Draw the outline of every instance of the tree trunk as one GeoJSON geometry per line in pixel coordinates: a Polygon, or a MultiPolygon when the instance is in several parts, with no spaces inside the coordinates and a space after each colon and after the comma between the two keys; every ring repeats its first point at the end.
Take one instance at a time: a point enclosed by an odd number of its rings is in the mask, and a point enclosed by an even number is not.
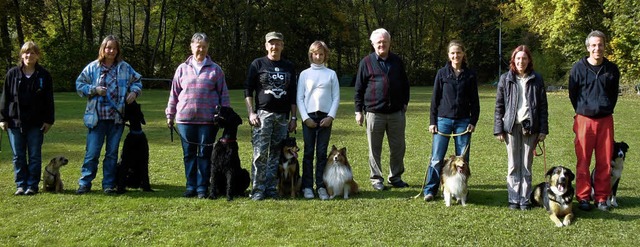
{"type": "MultiPolygon", "coordinates": [[[[156,56],[159,46],[161,38],[164,34],[163,32],[163,28],[166,24],[166,0],[162,0],[161,7],[160,20],[160,24],[158,28],[158,32],[155,45],[151,57],[151,61],[150,68],[155,68],[154,67],[156,62],[156,56]]],[[[154,71],[155,70],[151,69],[150,71],[154,71]]]]}
{"type": "Polygon", "coordinates": [[[110,0],[104,0],[104,9],[102,17],[102,21],[99,36],[99,38],[104,38],[105,36],[105,32],[107,20],[109,7],[110,3],[110,0]]]}
{"type": "Polygon", "coordinates": [[[57,8],[59,20],[60,22],[60,26],[62,30],[63,36],[66,41],[69,41],[69,33],[68,33],[66,28],[62,10],[62,8],[58,0],[55,0],[56,10],[57,8]]]}
{"type": "Polygon", "coordinates": [[[14,16],[16,27],[16,29],[18,37],[18,41],[20,45],[24,44],[25,40],[23,30],[21,19],[20,11],[19,2],[18,0],[14,0],[13,2],[14,6],[14,16]]]}
{"type": "Polygon", "coordinates": [[[91,47],[92,44],[93,46],[93,38],[92,17],[92,1],[90,0],[84,0],[81,2],[82,6],[82,31],[81,39],[84,37],[91,47]]]}
{"type": "Polygon", "coordinates": [[[12,48],[11,40],[9,35],[8,20],[8,16],[3,14],[0,18],[0,39],[2,42],[2,48],[0,52],[0,55],[2,60],[6,61],[6,67],[4,71],[6,71],[11,68],[13,63],[11,55],[11,46],[12,48]]]}

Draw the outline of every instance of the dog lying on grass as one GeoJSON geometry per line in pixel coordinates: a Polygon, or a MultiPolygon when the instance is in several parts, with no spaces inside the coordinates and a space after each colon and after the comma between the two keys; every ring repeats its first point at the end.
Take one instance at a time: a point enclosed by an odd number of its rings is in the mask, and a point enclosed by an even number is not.
{"type": "Polygon", "coordinates": [[[572,202],[574,195],[574,189],[572,186],[572,182],[575,178],[574,173],[568,168],[561,166],[557,166],[549,169],[546,174],[546,182],[541,183],[534,187],[530,199],[534,206],[543,206],[548,211],[550,219],[554,222],[557,227],[568,226],[571,222],[573,218],[572,207],[572,202]]]}

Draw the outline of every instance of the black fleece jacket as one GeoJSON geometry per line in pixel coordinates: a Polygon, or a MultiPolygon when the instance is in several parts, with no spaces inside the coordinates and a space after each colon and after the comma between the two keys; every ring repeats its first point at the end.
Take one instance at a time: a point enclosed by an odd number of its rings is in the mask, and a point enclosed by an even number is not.
{"type": "Polygon", "coordinates": [[[3,92],[0,98],[0,121],[9,123],[9,128],[36,127],[41,127],[43,123],[53,124],[55,114],[54,109],[53,88],[52,79],[48,71],[38,64],[36,64],[34,73],[28,79],[22,72],[22,66],[17,66],[12,68],[7,72],[3,88],[3,92]]]}
{"type": "Polygon", "coordinates": [[[570,72],[569,81],[569,97],[576,114],[592,118],[602,118],[613,114],[618,98],[618,94],[620,74],[618,66],[605,58],[598,71],[594,71],[592,66],[588,62],[586,56],[574,64],[570,72]]]}

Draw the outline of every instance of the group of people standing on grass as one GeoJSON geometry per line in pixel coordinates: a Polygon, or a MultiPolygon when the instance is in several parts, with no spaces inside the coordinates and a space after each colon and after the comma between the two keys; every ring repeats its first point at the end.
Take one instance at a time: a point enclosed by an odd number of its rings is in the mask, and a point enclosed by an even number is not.
{"type": "MultiPolygon", "coordinates": [[[[314,41],[307,50],[310,66],[298,75],[292,62],[283,58],[284,36],[276,31],[265,34],[266,56],[255,59],[249,66],[244,86],[245,103],[252,132],[253,157],[251,170],[252,188],[250,195],[252,201],[278,197],[276,186],[281,141],[297,128],[297,112],[302,122],[304,145],[302,191],[305,198],[329,199],[322,178],[333,121],[336,117],[340,99],[339,84],[335,71],[325,67],[331,51],[323,41],[314,41]]],[[[613,113],[617,100],[620,73],[616,65],[605,58],[606,35],[599,31],[592,31],[584,41],[589,55],[574,64],[569,77],[569,97],[576,113],[574,120],[577,197],[580,209],[590,210],[592,199],[598,209],[607,210],[605,200],[610,192],[609,177],[613,138],[613,113]],[[593,185],[588,172],[593,151],[596,156],[595,173],[593,185]],[[591,187],[595,195],[591,198],[591,187]]],[[[361,126],[366,122],[369,157],[370,179],[373,189],[378,191],[386,189],[385,182],[394,189],[410,186],[401,179],[404,171],[406,113],[409,100],[410,88],[403,61],[397,54],[390,52],[391,36],[387,30],[380,28],[371,32],[370,41],[374,51],[360,60],[355,82],[355,122],[361,126]],[[385,133],[389,144],[389,174],[385,180],[382,173],[381,152],[385,133]]],[[[205,198],[209,181],[212,145],[219,129],[213,122],[217,106],[231,106],[224,73],[208,54],[209,40],[205,33],[194,33],[190,45],[192,55],[179,65],[173,78],[166,110],[167,126],[176,129],[181,136],[186,183],[185,197],[205,198]]],[[[101,42],[98,58],[86,66],[76,80],[76,88],[79,95],[88,99],[83,121],[88,130],[85,156],[76,194],[89,193],[96,175],[102,146],[106,143],[102,187],[105,194],[115,193],[115,173],[119,144],[123,131],[124,106],[136,100],[142,90],[141,75],[123,60],[120,42],[110,34],[101,42]]],[[[521,45],[512,50],[509,71],[500,76],[497,86],[493,135],[500,141],[505,143],[508,157],[507,185],[509,209],[530,209],[529,195],[532,189],[531,165],[537,143],[544,141],[549,132],[547,96],[542,76],[533,69],[533,58],[527,46],[521,45]]],[[[32,195],[38,192],[41,169],[41,148],[44,136],[54,123],[53,83],[50,74],[38,63],[41,53],[36,43],[28,42],[21,47],[19,65],[8,71],[0,104],[0,129],[7,131],[12,150],[16,190],[15,195],[32,195]]],[[[437,196],[442,165],[450,138],[454,136],[456,156],[464,153],[468,162],[471,137],[476,128],[480,111],[477,75],[468,65],[465,47],[461,41],[452,40],[447,47],[448,62],[436,73],[431,100],[428,130],[433,139],[424,191],[424,201],[432,201],[437,196]]]]}

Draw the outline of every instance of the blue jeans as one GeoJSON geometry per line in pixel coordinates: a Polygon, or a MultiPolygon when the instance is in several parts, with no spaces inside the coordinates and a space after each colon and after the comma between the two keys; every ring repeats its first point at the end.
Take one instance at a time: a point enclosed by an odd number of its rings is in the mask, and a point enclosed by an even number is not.
{"type": "Polygon", "coordinates": [[[217,126],[210,124],[178,124],[177,128],[181,136],[187,140],[182,139],[183,158],[185,167],[186,187],[186,191],[195,191],[200,194],[202,193],[206,193],[209,185],[211,163],[212,145],[216,139],[218,128],[217,126]]]}
{"type": "Polygon", "coordinates": [[[43,132],[37,127],[30,127],[28,128],[8,128],[8,134],[9,140],[13,155],[14,175],[16,186],[19,188],[30,189],[37,191],[41,177],[41,150],[43,142],[43,132]],[[27,162],[27,151],[30,156],[27,162]]]}
{"type": "Polygon", "coordinates": [[[79,180],[79,186],[91,187],[92,180],[96,177],[99,159],[101,153],[102,147],[106,139],[105,156],[103,162],[103,172],[102,189],[115,188],[116,166],[118,158],[118,151],[121,137],[123,133],[124,125],[115,123],[114,120],[99,120],[96,126],[88,130],[86,145],[86,152],[83,164],[81,170],[81,177],[79,180]]]}
{"type": "MultiPolygon", "coordinates": [[[[430,194],[434,196],[437,195],[439,184],[440,186],[440,173],[449,143],[449,137],[438,134],[434,134],[433,137],[432,150],[430,164],[428,168],[427,183],[424,189],[424,195],[430,194]]],[[[458,119],[453,119],[438,117],[437,126],[438,131],[445,134],[452,134],[461,133],[465,131],[470,122],[470,118],[458,119]]],[[[460,156],[468,142],[470,146],[471,132],[464,135],[454,137],[455,143],[455,154],[460,156]]],[[[466,152],[465,159],[469,162],[469,151],[466,152]]]]}
{"type": "Polygon", "coordinates": [[[309,128],[303,122],[302,125],[303,129],[304,149],[302,180],[302,188],[313,188],[314,173],[313,168],[314,150],[315,152],[316,160],[315,181],[316,189],[320,188],[324,188],[323,176],[324,170],[327,160],[327,150],[331,134],[331,126],[327,127],[320,127],[320,121],[327,116],[327,113],[309,113],[310,119],[317,123],[317,128],[309,128]]]}

